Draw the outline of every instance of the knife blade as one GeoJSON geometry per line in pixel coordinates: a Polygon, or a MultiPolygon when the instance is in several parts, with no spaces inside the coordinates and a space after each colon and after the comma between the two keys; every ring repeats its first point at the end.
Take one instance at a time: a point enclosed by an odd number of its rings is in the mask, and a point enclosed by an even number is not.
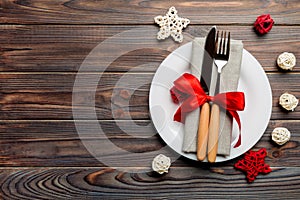
{"type": "MultiPolygon", "coordinates": [[[[208,94],[211,83],[212,70],[214,66],[213,65],[213,57],[215,49],[215,44],[216,26],[213,26],[210,30],[207,36],[205,41],[203,59],[202,70],[201,74],[202,74],[200,83],[206,93],[208,94]]],[[[209,103],[204,103],[201,108],[198,128],[197,147],[197,159],[201,161],[205,159],[206,155],[207,148],[208,134],[209,121],[210,111],[210,107],[209,103]]]]}

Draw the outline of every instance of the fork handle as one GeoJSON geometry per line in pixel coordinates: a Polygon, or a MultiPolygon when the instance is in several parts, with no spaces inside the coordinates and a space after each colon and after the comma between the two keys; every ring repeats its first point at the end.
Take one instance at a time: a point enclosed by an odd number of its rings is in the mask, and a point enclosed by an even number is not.
{"type": "Polygon", "coordinates": [[[218,143],[220,118],[220,109],[218,105],[217,104],[213,104],[212,106],[210,120],[209,127],[208,146],[208,161],[212,163],[214,163],[216,159],[217,151],[218,147],[218,143]]]}
{"type": "Polygon", "coordinates": [[[198,130],[197,145],[197,159],[201,161],[202,161],[205,159],[207,150],[208,132],[209,125],[210,111],[210,107],[209,103],[204,103],[201,108],[200,115],[198,130]]]}

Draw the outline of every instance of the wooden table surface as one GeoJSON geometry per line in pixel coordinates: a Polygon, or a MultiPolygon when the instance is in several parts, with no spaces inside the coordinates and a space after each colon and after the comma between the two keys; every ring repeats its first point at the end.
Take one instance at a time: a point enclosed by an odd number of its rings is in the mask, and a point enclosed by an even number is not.
{"type": "MultiPolygon", "coordinates": [[[[85,0],[0,0],[0,167],[1,199],[140,199],[147,198],[154,199],[233,198],[298,199],[300,194],[300,108],[292,112],[285,112],[278,104],[278,98],[284,92],[289,91],[300,99],[300,70],[299,63],[292,72],[283,72],[276,67],[276,59],[279,54],[286,51],[291,52],[300,60],[300,5],[299,0],[187,1],[176,0],[164,1],[129,0],[107,1],[85,0]],[[174,42],[171,38],[161,42],[155,40],[155,33],[160,28],[153,22],[153,17],[165,14],[170,6],[176,6],[179,15],[190,19],[191,23],[183,32],[194,37],[203,37],[212,25],[217,25],[219,29],[231,31],[232,38],[242,40],[246,49],[260,62],[268,77],[272,88],[273,100],[271,120],[263,136],[253,149],[266,148],[268,153],[266,161],[274,171],[267,175],[259,175],[252,185],[246,182],[244,173],[233,168],[237,158],[227,162],[211,165],[195,162],[181,157],[173,163],[168,174],[160,176],[152,172],[127,172],[125,163],[123,172],[99,161],[85,148],[83,140],[93,140],[98,132],[92,130],[86,138],[79,138],[72,111],[72,95],[74,82],[77,74],[82,73],[90,77],[101,76],[95,96],[95,108],[97,119],[109,140],[121,148],[134,153],[157,151],[165,145],[151,124],[148,105],[149,89],[151,81],[159,65],[170,52],[182,45],[174,42]],[[119,56],[108,67],[101,63],[93,63],[100,69],[81,72],[77,72],[84,60],[97,45],[116,35],[136,28],[142,28],[150,31],[145,34],[137,34],[134,41],[138,44],[157,42],[153,47],[133,50],[119,56]],[[275,22],[273,29],[265,36],[258,36],[253,30],[253,23],[257,16],[266,13],[270,13],[275,22]],[[292,133],[291,140],[283,146],[278,146],[271,142],[270,135],[273,129],[279,126],[287,127],[292,133]],[[140,87],[133,91],[129,88],[117,86],[118,81],[126,74],[127,78],[135,80],[140,87]],[[126,132],[118,127],[126,127],[126,132]],[[132,121],[138,125],[131,126],[132,121]]],[[[108,58],[116,57],[113,43],[104,56],[108,58]]],[[[93,123],[95,119],[85,117],[76,120],[80,123],[93,123]]],[[[104,155],[114,160],[114,152],[107,148],[104,155]]],[[[115,160],[116,165],[120,165],[121,160],[115,160]]],[[[88,97],[83,101],[91,101],[88,97]]]]}

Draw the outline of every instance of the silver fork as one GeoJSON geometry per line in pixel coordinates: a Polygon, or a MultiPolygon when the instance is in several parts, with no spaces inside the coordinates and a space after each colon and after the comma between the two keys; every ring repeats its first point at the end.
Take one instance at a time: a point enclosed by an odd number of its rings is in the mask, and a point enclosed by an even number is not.
{"type": "Polygon", "coordinates": [[[219,37],[219,31],[217,32],[216,45],[217,47],[214,55],[215,61],[214,61],[218,69],[217,81],[216,85],[215,94],[219,93],[220,79],[220,75],[223,68],[228,62],[229,58],[230,48],[230,32],[227,33],[222,31],[221,33],[220,40],[219,37]],[[226,35],[228,35],[227,37],[226,39],[226,35]]]}
{"type": "MultiPolygon", "coordinates": [[[[216,45],[216,50],[214,56],[215,61],[214,61],[217,66],[218,70],[217,81],[215,91],[215,95],[219,93],[220,81],[220,75],[223,67],[228,63],[230,50],[230,32],[227,33],[222,31],[219,39],[219,31],[217,32],[216,45]]],[[[208,141],[208,161],[213,163],[216,159],[218,144],[220,117],[220,109],[218,105],[217,104],[213,104],[211,108],[211,112],[209,128],[208,141]]]]}

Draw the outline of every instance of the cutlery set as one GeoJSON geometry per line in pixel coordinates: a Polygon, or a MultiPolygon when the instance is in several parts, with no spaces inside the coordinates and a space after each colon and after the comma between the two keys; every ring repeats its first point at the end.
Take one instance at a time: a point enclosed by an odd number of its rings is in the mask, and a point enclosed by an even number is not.
{"type": "MultiPolygon", "coordinates": [[[[205,45],[205,49],[202,68],[202,77],[200,82],[204,89],[207,95],[213,96],[219,93],[220,85],[220,75],[224,66],[228,63],[230,50],[230,32],[221,32],[219,38],[219,31],[217,31],[215,26],[211,28],[211,29],[206,38],[205,45]],[[216,64],[217,70],[217,79],[215,89],[211,89],[212,75],[212,69],[216,64]]],[[[202,161],[207,157],[208,162],[215,162],[217,153],[218,145],[218,139],[220,130],[220,109],[218,105],[213,103],[211,106],[209,102],[202,105],[200,114],[198,131],[197,152],[197,159],[202,161]]]]}

